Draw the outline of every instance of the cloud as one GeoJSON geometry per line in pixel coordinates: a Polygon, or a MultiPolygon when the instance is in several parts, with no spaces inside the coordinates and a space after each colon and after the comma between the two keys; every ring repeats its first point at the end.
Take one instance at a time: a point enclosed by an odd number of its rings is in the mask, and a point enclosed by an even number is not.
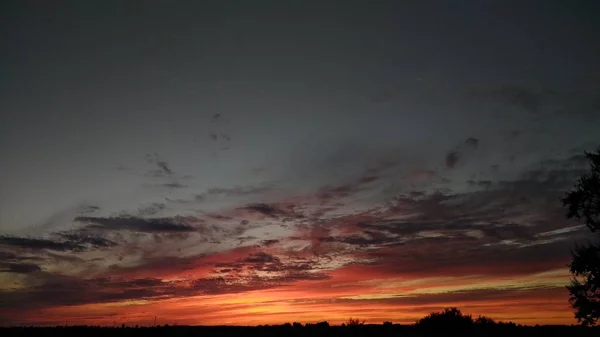
{"type": "Polygon", "coordinates": [[[472,137],[470,137],[466,139],[465,142],[466,145],[471,147],[475,149],[478,145],[479,143],[479,139],[472,137]]]}
{"type": "Polygon", "coordinates": [[[384,209],[376,208],[342,219],[320,220],[314,224],[313,248],[323,254],[332,254],[338,252],[358,258],[362,257],[394,275],[414,274],[419,275],[450,275],[463,272],[479,273],[487,275],[506,274],[522,274],[564,267],[570,257],[569,250],[574,241],[584,237],[581,229],[562,230],[571,223],[563,221],[564,215],[557,200],[582,172],[580,159],[567,157],[563,159],[542,160],[535,166],[510,180],[484,180],[471,182],[477,189],[459,193],[453,191],[428,193],[408,191],[398,196],[384,209]],[[328,231],[317,232],[315,228],[328,228],[328,231]],[[330,235],[332,230],[342,234],[330,235]],[[344,223],[339,228],[335,223],[344,223]]]}
{"type": "Polygon", "coordinates": [[[258,252],[250,255],[246,258],[242,260],[241,261],[241,262],[250,263],[279,263],[280,261],[277,257],[273,256],[273,255],[262,252],[258,252]]]}
{"type": "Polygon", "coordinates": [[[345,236],[339,236],[335,237],[331,236],[323,237],[319,237],[317,241],[324,243],[341,243],[350,245],[363,246],[378,246],[380,247],[388,243],[396,243],[400,241],[397,237],[392,237],[383,232],[378,233],[373,231],[364,231],[360,234],[356,234],[345,236]]]}
{"type": "MultiPolygon", "coordinates": [[[[568,156],[542,159],[521,173],[503,177],[474,177],[467,182],[468,188],[428,191],[405,189],[378,194],[380,183],[388,178],[378,171],[360,172],[338,185],[317,187],[308,195],[296,196],[270,203],[250,203],[238,208],[222,209],[216,214],[198,211],[202,217],[142,217],[169,210],[159,203],[140,208],[136,216],[96,217],[76,217],[76,221],[84,225],[75,230],[50,234],[48,238],[25,241],[13,240],[0,255],[8,260],[0,267],[9,277],[25,278],[23,290],[11,290],[6,301],[30,303],[27,309],[128,300],[161,300],[194,296],[234,294],[253,290],[270,289],[277,291],[295,282],[304,289],[313,281],[324,281],[329,289],[345,280],[339,276],[356,267],[352,277],[420,279],[426,277],[455,277],[467,275],[481,277],[517,277],[564,267],[569,258],[569,248],[573,241],[582,237],[582,230],[566,230],[557,199],[585,163],[581,158],[568,156]],[[15,259],[22,246],[57,252],[25,252],[43,260],[15,259]],[[91,249],[107,250],[105,255],[72,254],[91,249]],[[373,196],[378,200],[360,199],[363,195],[373,196]],[[161,240],[172,234],[174,240],[161,240]],[[351,202],[358,198],[357,209],[351,202]]],[[[252,188],[209,189],[206,194],[218,197],[252,193],[252,188]]],[[[430,180],[442,176],[444,172],[409,170],[402,172],[410,177],[423,176],[430,180]]],[[[465,152],[479,146],[468,138],[460,143],[465,152]]]]}
{"type": "Polygon", "coordinates": [[[55,235],[66,241],[74,244],[83,246],[87,245],[96,248],[103,248],[112,247],[117,245],[117,243],[108,239],[89,233],[83,232],[72,231],[68,232],[60,232],[55,235]]]}
{"type": "Polygon", "coordinates": [[[59,251],[83,251],[87,248],[81,244],[77,242],[63,241],[57,241],[46,239],[27,238],[23,237],[7,236],[0,236],[0,245],[10,246],[15,247],[36,250],[45,249],[59,251]]]}
{"type": "Polygon", "coordinates": [[[138,210],[138,215],[143,217],[144,216],[150,216],[155,215],[160,212],[164,210],[167,206],[163,203],[153,203],[145,207],[140,207],[138,210]]]}
{"type": "Polygon", "coordinates": [[[366,305],[369,303],[377,303],[381,305],[388,304],[399,304],[418,307],[425,305],[429,305],[444,306],[445,304],[454,305],[461,303],[473,305],[498,301],[515,302],[522,301],[532,298],[541,301],[547,300],[550,298],[562,297],[562,287],[540,287],[533,289],[529,287],[521,287],[517,286],[510,289],[480,289],[476,288],[469,290],[448,291],[443,293],[423,294],[412,294],[408,295],[400,294],[391,294],[387,296],[375,297],[370,298],[367,296],[362,297],[358,296],[339,299],[339,301],[345,305],[366,305]]]}
{"type": "Polygon", "coordinates": [[[276,204],[256,203],[254,204],[250,204],[243,207],[238,208],[238,211],[245,211],[251,214],[256,214],[260,215],[274,219],[280,219],[286,221],[295,218],[299,218],[303,216],[293,211],[295,205],[291,204],[283,205],[285,204],[276,204]]]}
{"type": "Polygon", "coordinates": [[[148,154],[145,156],[145,160],[149,163],[155,165],[158,169],[154,171],[151,173],[156,176],[170,176],[174,174],[173,170],[169,167],[168,163],[160,157],[160,155],[156,153],[151,153],[153,154],[148,154]]]}
{"type": "Polygon", "coordinates": [[[41,260],[40,258],[28,256],[19,256],[13,253],[7,252],[0,252],[0,273],[7,273],[28,274],[42,271],[42,269],[38,263],[32,262],[41,260]]]}
{"type": "Polygon", "coordinates": [[[459,158],[459,153],[455,151],[451,151],[446,154],[445,161],[446,167],[450,168],[454,168],[459,158]]]}
{"type": "Polygon", "coordinates": [[[80,209],[77,213],[81,214],[92,213],[97,211],[100,210],[100,207],[91,205],[88,205],[80,207],[80,209]]]}
{"type": "Polygon", "coordinates": [[[271,205],[261,203],[257,204],[254,204],[246,206],[240,209],[248,210],[254,212],[260,213],[267,216],[276,217],[281,214],[282,214],[282,211],[271,205]]]}
{"type": "MultiPolygon", "coordinates": [[[[279,258],[264,252],[255,252],[230,263],[216,263],[212,265],[217,268],[212,274],[205,277],[167,280],[156,277],[145,277],[129,278],[122,276],[102,276],[91,278],[84,278],[46,273],[39,274],[35,286],[4,293],[6,302],[1,303],[0,307],[5,307],[5,303],[10,303],[13,309],[37,309],[55,306],[101,303],[130,300],[153,300],[204,295],[231,294],[249,291],[279,287],[286,284],[302,280],[327,280],[329,276],[319,271],[312,271],[313,264],[309,261],[302,263],[283,263],[279,258]]],[[[193,270],[208,262],[207,257],[196,257],[196,263],[181,265],[177,258],[160,260],[170,266],[176,265],[179,271],[184,265],[189,270],[193,270]]],[[[34,268],[21,267],[21,272],[35,272],[34,268]]],[[[157,265],[154,263],[152,270],[156,270],[157,265]]]]}
{"type": "Polygon", "coordinates": [[[521,107],[530,112],[535,113],[539,111],[542,100],[542,96],[539,94],[523,88],[506,86],[501,88],[498,94],[503,98],[510,104],[521,107]]]}
{"type": "Polygon", "coordinates": [[[0,262],[0,273],[4,272],[9,273],[14,273],[27,274],[36,272],[40,272],[42,270],[40,266],[36,264],[30,263],[14,263],[0,262]]]}
{"type": "Polygon", "coordinates": [[[187,186],[188,185],[184,185],[178,182],[172,182],[168,183],[165,183],[161,185],[168,188],[186,188],[187,186]]]}
{"type": "Polygon", "coordinates": [[[455,167],[459,160],[460,159],[471,152],[477,149],[479,143],[479,139],[472,137],[468,137],[464,142],[460,143],[452,150],[447,152],[445,159],[445,163],[446,167],[451,169],[455,167]]]}
{"type": "Polygon", "coordinates": [[[186,222],[194,222],[194,219],[184,218],[185,217],[163,218],[153,218],[147,219],[130,216],[124,216],[122,217],[75,217],[75,221],[88,224],[88,228],[110,230],[126,230],[136,232],[154,233],[169,232],[192,232],[196,231],[196,228],[188,223],[186,222]]]}
{"type": "Polygon", "coordinates": [[[278,241],[280,240],[272,239],[268,239],[270,240],[265,240],[261,241],[261,244],[267,247],[272,246],[280,242],[278,241]]]}
{"type": "Polygon", "coordinates": [[[241,197],[248,196],[259,195],[272,189],[274,187],[271,185],[266,185],[264,186],[237,186],[230,188],[218,188],[216,187],[210,188],[205,192],[201,194],[197,194],[195,197],[196,201],[204,201],[210,197],[241,197]]]}
{"type": "Polygon", "coordinates": [[[282,282],[290,282],[303,279],[304,280],[324,279],[328,278],[317,261],[310,259],[286,256],[281,258],[262,251],[249,254],[244,258],[240,258],[233,262],[223,262],[215,264],[217,273],[221,274],[224,273],[238,276],[243,275],[243,278],[256,278],[256,272],[261,272],[263,280],[273,283],[282,282]]]}
{"type": "Polygon", "coordinates": [[[468,185],[481,188],[488,188],[492,186],[493,182],[490,180],[474,180],[470,179],[465,182],[468,184],[468,185]]]}

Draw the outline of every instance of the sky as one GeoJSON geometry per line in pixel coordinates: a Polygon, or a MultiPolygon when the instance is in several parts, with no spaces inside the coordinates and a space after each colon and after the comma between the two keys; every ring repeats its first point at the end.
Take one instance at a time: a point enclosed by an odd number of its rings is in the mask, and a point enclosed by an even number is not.
{"type": "Polygon", "coordinates": [[[454,305],[465,313],[525,324],[575,324],[568,298],[570,248],[589,234],[579,223],[566,219],[559,199],[588,167],[583,153],[600,146],[600,1],[256,1],[3,1],[1,5],[0,106],[0,325],[101,324],[149,324],[157,315],[159,324],[270,324],[323,321],[338,324],[353,316],[371,323],[410,323],[430,312],[454,305]]]}

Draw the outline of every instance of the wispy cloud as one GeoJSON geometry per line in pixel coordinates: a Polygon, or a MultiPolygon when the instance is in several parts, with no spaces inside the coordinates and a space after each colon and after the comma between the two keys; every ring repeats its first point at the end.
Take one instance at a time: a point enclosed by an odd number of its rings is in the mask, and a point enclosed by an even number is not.
{"type": "Polygon", "coordinates": [[[194,219],[181,217],[171,218],[149,218],[149,219],[130,216],[123,216],[121,217],[111,217],[107,218],[101,217],[76,217],[74,220],[81,223],[87,224],[89,228],[95,229],[116,230],[126,230],[131,231],[152,233],[155,232],[192,232],[196,230],[190,222],[194,223],[194,219]]]}

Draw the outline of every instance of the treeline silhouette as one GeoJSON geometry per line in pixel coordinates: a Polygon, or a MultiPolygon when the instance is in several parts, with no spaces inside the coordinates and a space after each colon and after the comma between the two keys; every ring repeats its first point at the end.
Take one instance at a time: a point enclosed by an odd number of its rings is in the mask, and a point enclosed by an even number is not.
{"type": "Polygon", "coordinates": [[[529,326],[520,325],[510,322],[497,322],[488,317],[480,316],[474,319],[471,315],[464,315],[456,308],[447,308],[440,312],[434,312],[418,320],[415,324],[409,325],[394,324],[388,321],[381,324],[368,324],[356,318],[351,318],[341,325],[331,326],[327,321],[304,324],[297,322],[280,325],[264,325],[251,327],[237,326],[172,326],[166,325],[150,327],[142,327],[121,325],[117,327],[85,326],[27,327],[14,327],[0,328],[0,336],[61,336],[70,337],[121,336],[125,337],[148,336],[231,336],[236,337],[259,336],[263,337],[324,336],[330,337],[341,336],[398,336],[415,337],[474,336],[508,337],[529,336],[538,337],[557,336],[578,336],[585,337],[600,336],[600,327],[592,327],[559,325],[529,326]]]}

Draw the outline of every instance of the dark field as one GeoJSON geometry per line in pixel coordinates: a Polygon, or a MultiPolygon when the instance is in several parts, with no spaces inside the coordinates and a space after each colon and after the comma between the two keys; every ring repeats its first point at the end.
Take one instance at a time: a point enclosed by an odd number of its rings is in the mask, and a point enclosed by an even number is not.
{"type": "Polygon", "coordinates": [[[0,336],[46,336],[50,337],[69,336],[85,337],[102,336],[121,336],[125,337],[146,336],[263,336],[325,336],[329,337],[336,336],[457,336],[505,336],[509,337],[522,336],[600,336],[600,327],[588,328],[577,326],[520,326],[509,324],[488,326],[474,326],[467,329],[458,329],[439,326],[425,328],[408,325],[397,325],[332,326],[320,325],[304,326],[300,327],[284,326],[236,327],[228,326],[185,326],[144,328],[122,327],[115,328],[75,326],[71,327],[41,328],[28,327],[16,328],[0,328],[0,336]]]}

